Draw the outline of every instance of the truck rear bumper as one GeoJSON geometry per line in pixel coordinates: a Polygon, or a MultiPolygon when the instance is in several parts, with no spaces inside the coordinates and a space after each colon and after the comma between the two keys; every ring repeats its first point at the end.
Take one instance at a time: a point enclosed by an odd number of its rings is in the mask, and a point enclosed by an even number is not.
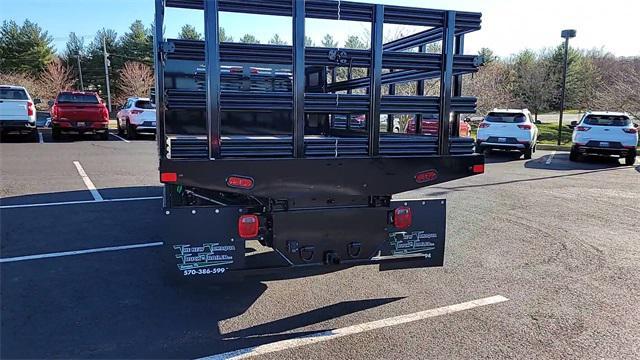
{"type": "Polygon", "coordinates": [[[241,207],[175,208],[165,211],[163,239],[171,261],[168,265],[175,275],[186,276],[210,275],[214,276],[263,269],[301,267],[325,265],[352,266],[379,263],[381,270],[403,267],[415,267],[442,266],[444,260],[446,204],[444,200],[393,200],[389,207],[346,207],[307,209],[277,212],[270,214],[259,214],[263,227],[255,242],[241,239],[238,232],[238,218],[249,210],[241,207]],[[390,217],[396,207],[411,208],[412,224],[406,229],[395,228],[390,217]]]}
{"type": "Polygon", "coordinates": [[[632,148],[620,147],[612,148],[596,147],[577,145],[573,145],[574,148],[578,153],[583,154],[606,155],[617,155],[621,157],[625,157],[629,155],[636,154],[637,152],[636,148],[632,148]]]}
{"type": "Polygon", "coordinates": [[[0,120],[0,131],[9,132],[13,131],[22,132],[30,132],[35,131],[36,127],[36,122],[31,123],[27,120],[0,120]]]}

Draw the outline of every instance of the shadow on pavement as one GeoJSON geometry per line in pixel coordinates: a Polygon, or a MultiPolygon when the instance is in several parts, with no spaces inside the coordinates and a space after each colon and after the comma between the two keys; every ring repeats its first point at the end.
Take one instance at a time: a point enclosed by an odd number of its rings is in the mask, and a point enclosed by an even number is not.
{"type": "Polygon", "coordinates": [[[569,161],[569,153],[556,153],[549,164],[546,164],[551,155],[546,155],[537,159],[530,160],[525,163],[525,168],[566,171],[583,170],[612,169],[623,166],[620,159],[616,157],[600,156],[583,156],[580,162],[569,161]]]}
{"type": "Polygon", "coordinates": [[[522,154],[518,151],[500,151],[492,150],[492,151],[485,153],[485,163],[503,163],[507,162],[518,161],[522,159],[522,154]]]}
{"type": "MultiPolygon", "coordinates": [[[[30,194],[0,198],[0,206],[52,203],[61,202],[86,201],[93,200],[91,193],[86,190],[72,191],[49,193],[30,194]]],[[[139,186],[136,187],[102,188],[98,190],[104,199],[115,199],[141,197],[162,196],[162,186],[139,186]]]]}
{"type": "MultiPolygon", "coordinates": [[[[220,322],[242,315],[268,290],[268,282],[328,274],[343,268],[324,267],[253,274],[242,281],[216,284],[202,278],[193,283],[177,284],[165,275],[170,271],[163,259],[163,245],[134,249],[1,263],[0,284],[2,322],[0,330],[0,358],[194,358],[231,351],[327,330],[295,331],[302,328],[401,300],[397,297],[350,300],[318,305],[299,303],[294,292],[287,298],[289,303],[261,304],[264,313],[234,320],[230,332],[222,333],[220,322]],[[285,307],[289,316],[274,319],[269,313],[269,306],[285,307]]],[[[162,240],[161,225],[161,201],[132,201],[95,203],[58,206],[2,209],[0,218],[2,258],[132,244],[157,242],[162,240]]],[[[13,203],[31,203],[41,197],[67,199],[75,197],[75,191],[70,193],[29,195],[9,198],[13,203]]],[[[108,189],[113,195],[132,194],[151,190],[157,191],[156,186],[138,188],[108,189]]],[[[304,291],[304,286],[297,286],[298,291],[304,291]]],[[[189,236],[189,229],[185,229],[185,236],[189,236]]]]}

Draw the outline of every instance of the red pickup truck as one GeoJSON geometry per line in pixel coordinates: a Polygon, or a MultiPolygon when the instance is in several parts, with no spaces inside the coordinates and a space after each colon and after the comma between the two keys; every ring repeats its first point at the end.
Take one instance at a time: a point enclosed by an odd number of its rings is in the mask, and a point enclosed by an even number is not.
{"type": "Polygon", "coordinates": [[[96,93],[90,92],[79,92],[65,91],[59,93],[56,98],[51,107],[51,117],[52,135],[54,140],[58,140],[61,136],[61,132],[76,132],[80,134],[89,133],[97,134],[103,140],[107,140],[109,135],[108,127],[109,121],[109,113],[102,99],[96,93]]]}
{"type": "MultiPolygon", "coordinates": [[[[436,136],[438,135],[439,124],[439,120],[436,115],[432,116],[427,116],[423,117],[422,122],[422,126],[421,130],[422,134],[436,136]]],[[[471,137],[471,129],[469,123],[465,121],[461,121],[459,127],[459,137],[471,137]]],[[[411,134],[416,134],[416,122],[415,118],[410,119],[406,127],[406,133],[411,134]]]]}

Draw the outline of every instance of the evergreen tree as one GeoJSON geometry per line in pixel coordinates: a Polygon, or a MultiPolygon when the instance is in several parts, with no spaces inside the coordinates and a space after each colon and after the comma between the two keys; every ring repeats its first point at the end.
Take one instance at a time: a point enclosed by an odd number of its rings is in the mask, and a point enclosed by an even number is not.
{"type": "MultiPolygon", "coordinates": [[[[187,24],[185,24],[181,29],[179,34],[178,37],[179,39],[190,40],[203,40],[202,34],[198,32],[194,26],[187,24]]],[[[223,32],[222,28],[220,32],[223,32]]]]}
{"type": "Polygon", "coordinates": [[[367,48],[367,44],[363,41],[362,41],[360,37],[356,35],[349,35],[345,43],[344,47],[350,49],[365,49],[367,48]]]}
{"type": "Polygon", "coordinates": [[[220,27],[219,30],[219,41],[222,42],[233,42],[233,37],[229,36],[228,37],[224,28],[220,27]]]}
{"type": "Polygon", "coordinates": [[[311,37],[305,36],[305,46],[307,47],[311,47],[315,46],[315,45],[314,41],[310,38],[311,37]]]}
{"type": "Polygon", "coordinates": [[[21,27],[13,20],[7,21],[5,20],[0,28],[0,71],[7,72],[22,72],[36,75],[42,72],[48,63],[53,60],[55,51],[52,44],[53,38],[36,24],[26,19],[21,27]]]}
{"type": "Polygon", "coordinates": [[[338,42],[334,40],[333,36],[329,34],[326,34],[321,42],[322,46],[326,48],[337,48],[338,46],[338,42]]]}
{"type": "Polygon", "coordinates": [[[492,50],[488,48],[484,47],[483,46],[478,53],[478,55],[482,56],[484,59],[484,64],[489,64],[497,60],[498,60],[498,58],[492,50]]]}
{"type": "Polygon", "coordinates": [[[283,40],[282,40],[278,34],[274,34],[272,38],[270,39],[268,43],[270,44],[277,45],[284,45],[287,43],[283,40]]]}
{"type": "Polygon", "coordinates": [[[150,37],[151,31],[145,27],[141,20],[135,20],[130,26],[128,32],[123,35],[120,41],[120,47],[121,51],[118,55],[123,57],[125,61],[135,61],[147,63],[151,63],[153,48],[153,44],[150,37]]]}
{"type": "Polygon", "coordinates": [[[261,42],[253,35],[251,34],[245,34],[240,40],[241,43],[258,44],[261,42]]]}

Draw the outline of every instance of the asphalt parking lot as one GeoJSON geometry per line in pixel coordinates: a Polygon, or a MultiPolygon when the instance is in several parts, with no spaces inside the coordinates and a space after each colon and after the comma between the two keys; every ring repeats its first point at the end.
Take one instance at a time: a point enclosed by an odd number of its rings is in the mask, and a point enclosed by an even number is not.
{"type": "Polygon", "coordinates": [[[582,163],[570,163],[566,152],[538,151],[529,162],[504,153],[489,155],[485,174],[403,194],[399,198],[445,197],[448,205],[448,237],[444,268],[379,271],[375,265],[313,274],[295,272],[273,277],[250,277],[243,282],[219,285],[176,286],[164,280],[159,255],[161,205],[155,143],[151,137],[129,142],[112,135],[109,141],[72,137],[54,144],[45,129],[36,140],[5,139],[0,145],[0,253],[1,299],[0,358],[195,358],[225,354],[297,359],[552,358],[563,359],[640,358],[640,166],[623,166],[616,160],[594,158],[582,163]]]}

